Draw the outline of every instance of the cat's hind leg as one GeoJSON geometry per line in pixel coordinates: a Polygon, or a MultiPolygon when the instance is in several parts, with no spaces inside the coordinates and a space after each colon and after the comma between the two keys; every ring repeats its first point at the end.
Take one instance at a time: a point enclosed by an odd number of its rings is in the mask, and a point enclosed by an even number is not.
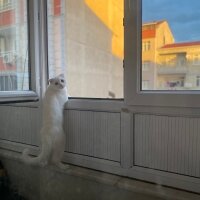
{"type": "Polygon", "coordinates": [[[42,139],[42,149],[40,157],[41,157],[40,160],[39,164],[42,168],[43,167],[47,165],[48,165],[51,155],[53,146],[52,138],[48,136],[48,130],[42,129],[44,130],[41,130],[46,132],[43,132],[42,139]]]}
{"type": "Polygon", "coordinates": [[[53,149],[51,157],[51,163],[56,166],[63,170],[67,169],[68,167],[69,169],[69,165],[65,164],[64,165],[61,161],[64,153],[65,147],[65,137],[64,133],[57,133],[53,146],[53,149]]]}

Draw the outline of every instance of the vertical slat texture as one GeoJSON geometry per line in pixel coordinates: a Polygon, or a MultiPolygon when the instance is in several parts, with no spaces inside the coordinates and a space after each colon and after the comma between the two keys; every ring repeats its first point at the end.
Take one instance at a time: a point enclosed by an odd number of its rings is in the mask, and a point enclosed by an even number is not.
{"type": "Polygon", "coordinates": [[[38,135],[40,127],[40,116],[37,108],[19,107],[4,106],[0,106],[0,124],[1,122],[0,129],[0,139],[17,142],[35,145],[39,145],[39,139],[38,135]]]}
{"type": "Polygon", "coordinates": [[[134,155],[135,160],[134,161],[135,165],[171,172],[187,175],[189,176],[200,177],[200,164],[199,160],[200,156],[200,118],[183,117],[163,116],[150,115],[140,114],[135,114],[135,136],[134,140],[135,144],[134,155]]]}
{"type": "Polygon", "coordinates": [[[110,160],[116,161],[120,162],[120,113],[99,112],[89,111],[67,110],[65,113],[65,120],[64,124],[65,130],[67,137],[66,147],[66,151],[78,154],[110,160]]]}
{"type": "Polygon", "coordinates": [[[124,168],[131,168],[133,165],[133,133],[133,120],[134,122],[133,114],[129,112],[121,112],[121,166],[124,168]]]}

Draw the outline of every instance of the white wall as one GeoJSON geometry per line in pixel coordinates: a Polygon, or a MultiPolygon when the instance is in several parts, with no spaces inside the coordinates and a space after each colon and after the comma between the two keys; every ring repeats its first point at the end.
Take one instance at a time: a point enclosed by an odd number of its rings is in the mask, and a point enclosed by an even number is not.
{"type": "MultiPolygon", "coordinates": [[[[193,110],[189,109],[182,110],[171,108],[150,108],[135,107],[123,108],[123,102],[111,101],[106,102],[70,100],[65,110],[65,118],[64,125],[67,136],[66,152],[63,158],[65,162],[77,165],[91,168],[107,172],[135,178],[196,192],[200,192],[200,164],[199,160],[200,150],[199,122],[200,118],[200,109],[193,110]]],[[[39,132],[41,124],[39,107],[28,107],[0,106],[0,148],[21,152],[28,144],[31,148],[33,153],[38,153],[39,137],[39,132]]]]}

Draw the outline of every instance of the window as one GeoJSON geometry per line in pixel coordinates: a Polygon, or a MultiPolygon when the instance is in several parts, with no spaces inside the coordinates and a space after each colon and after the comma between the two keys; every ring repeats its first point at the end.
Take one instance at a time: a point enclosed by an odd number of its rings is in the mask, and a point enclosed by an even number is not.
{"type": "Polygon", "coordinates": [[[71,97],[94,98],[123,98],[123,80],[124,36],[123,28],[124,6],[122,0],[108,0],[103,2],[91,0],[68,1],[62,0],[48,0],[48,54],[49,76],[51,77],[62,72],[64,73],[67,80],[69,93],[71,97]]]}
{"type": "Polygon", "coordinates": [[[146,41],[142,43],[142,51],[149,51],[151,47],[151,45],[150,41],[146,41]]]}
{"type": "MultiPolygon", "coordinates": [[[[29,64],[28,39],[28,28],[27,24],[26,1],[13,1],[13,5],[15,2],[15,9],[9,10],[9,14],[6,10],[6,12],[1,11],[0,15],[1,15],[2,22],[0,26],[0,76],[4,78],[7,77],[11,80],[13,75],[17,78],[17,86],[15,87],[4,87],[4,89],[12,90],[12,88],[15,88],[15,90],[29,90],[29,69],[28,62],[29,64]],[[18,6],[22,6],[23,13],[16,9],[18,6]],[[20,5],[23,3],[25,5],[20,5]]],[[[10,3],[9,1],[3,1],[3,5],[10,3]]]]}
{"type": "Polygon", "coordinates": [[[7,101],[37,100],[36,89],[36,82],[34,77],[36,77],[35,70],[35,65],[37,65],[36,57],[35,46],[35,42],[37,37],[36,30],[36,24],[37,20],[35,16],[35,10],[37,6],[35,1],[31,0],[27,1],[28,0],[15,0],[9,1],[1,0],[0,3],[0,102],[7,101]]]}
{"type": "Polygon", "coordinates": [[[8,13],[10,9],[14,8],[14,2],[13,4],[11,0],[0,0],[0,10],[8,11],[8,13]]]}
{"type": "MultiPolygon", "coordinates": [[[[147,0],[143,0],[142,3],[142,56],[142,62],[148,58],[153,64],[154,62],[154,67],[152,75],[155,80],[155,85],[153,90],[167,90],[174,89],[174,87],[169,87],[167,86],[171,79],[174,79],[174,75],[175,76],[185,75],[184,76],[188,83],[178,89],[185,90],[194,90],[200,88],[195,88],[192,79],[191,74],[193,74],[193,80],[200,72],[200,68],[198,69],[194,68],[191,61],[190,54],[199,52],[200,45],[200,41],[193,41],[197,39],[196,38],[200,40],[200,38],[197,31],[195,31],[195,27],[199,27],[200,23],[197,19],[195,25],[192,24],[192,19],[186,18],[184,14],[185,12],[189,13],[193,13],[193,8],[196,2],[194,0],[190,2],[185,1],[183,4],[183,9],[178,9],[178,5],[176,1],[169,0],[164,2],[160,1],[156,1],[150,2],[147,0]],[[176,10],[176,13],[172,14],[171,12],[162,12],[165,2],[167,2],[167,10],[176,10]],[[166,87],[160,88],[158,82],[165,80],[166,87]],[[180,24],[177,23],[178,20],[177,17],[181,19],[186,20],[186,23],[180,24]],[[188,30],[188,26],[192,27],[189,34],[182,30],[188,30]],[[146,40],[151,40],[151,44],[155,47],[150,50],[150,42],[146,40]],[[168,60],[164,63],[162,62],[168,60]]],[[[199,11],[195,9],[196,14],[199,11]]]]}
{"type": "Polygon", "coordinates": [[[165,40],[165,36],[163,36],[163,45],[167,44],[166,43],[165,40]]]}
{"type": "Polygon", "coordinates": [[[125,85],[125,103],[128,105],[140,105],[163,106],[192,107],[199,106],[200,98],[200,93],[196,77],[199,76],[200,68],[193,65],[193,58],[192,54],[198,54],[200,46],[200,37],[198,31],[196,32],[195,27],[200,27],[200,21],[196,20],[194,24],[192,18],[186,18],[185,13],[190,13],[194,16],[199,13],[197,6],[198,2],[192,0],[192,2],[184,1],[181,10],[177,1],[170,0],[162,1],[136,0],[134,1],[126,1],[125,8],[125,55],[124,81],[125,85]],[[148,78],[146,77],[147,73],[143,68],[143,63],[147,60],[151,62],[151,66],[149,69],[148,78]],[[150,41],[150,51],[144,51],[145,47],[144,42],[150,41]],[[153,80],[147,90],[147,81],[153,80]],[[185,23],[176,23],[180,20],[183,20],[185,23]],[[186,30],[191,30],[188,32],[184,31],[186,30]],[[174,12],[167,12],[170,10],[174,12]]]}
{"type": "Polygon", "coordinates": [[[200,66],[200,57],[197,53],[195,56],[194,54],[193,61],[193,65],[196,65],[200,66]]]}

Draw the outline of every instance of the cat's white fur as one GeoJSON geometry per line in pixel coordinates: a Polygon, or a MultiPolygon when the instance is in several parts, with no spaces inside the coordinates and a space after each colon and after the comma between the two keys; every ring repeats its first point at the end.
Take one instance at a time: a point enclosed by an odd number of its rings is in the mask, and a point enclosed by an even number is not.
{"type": "Polygon", "coordinates": [[[69,166],[61,164],[61,161],[64,152],[65,146],[66,137],[63,128],[63,111],[64,105],[68,99],[66,88],[66,82],[62,73],[61,75],[49,80],[49,85],[45,93],[43,100],[43,121],[42,128],[40,132],[41,136],[41,153],[37,157],[33,157],[29,156],[29,150],[25,149],[23,152],[22,158],[25,163],[44,166],[48,164],[53,164],[63,169],[69,166]]]}

